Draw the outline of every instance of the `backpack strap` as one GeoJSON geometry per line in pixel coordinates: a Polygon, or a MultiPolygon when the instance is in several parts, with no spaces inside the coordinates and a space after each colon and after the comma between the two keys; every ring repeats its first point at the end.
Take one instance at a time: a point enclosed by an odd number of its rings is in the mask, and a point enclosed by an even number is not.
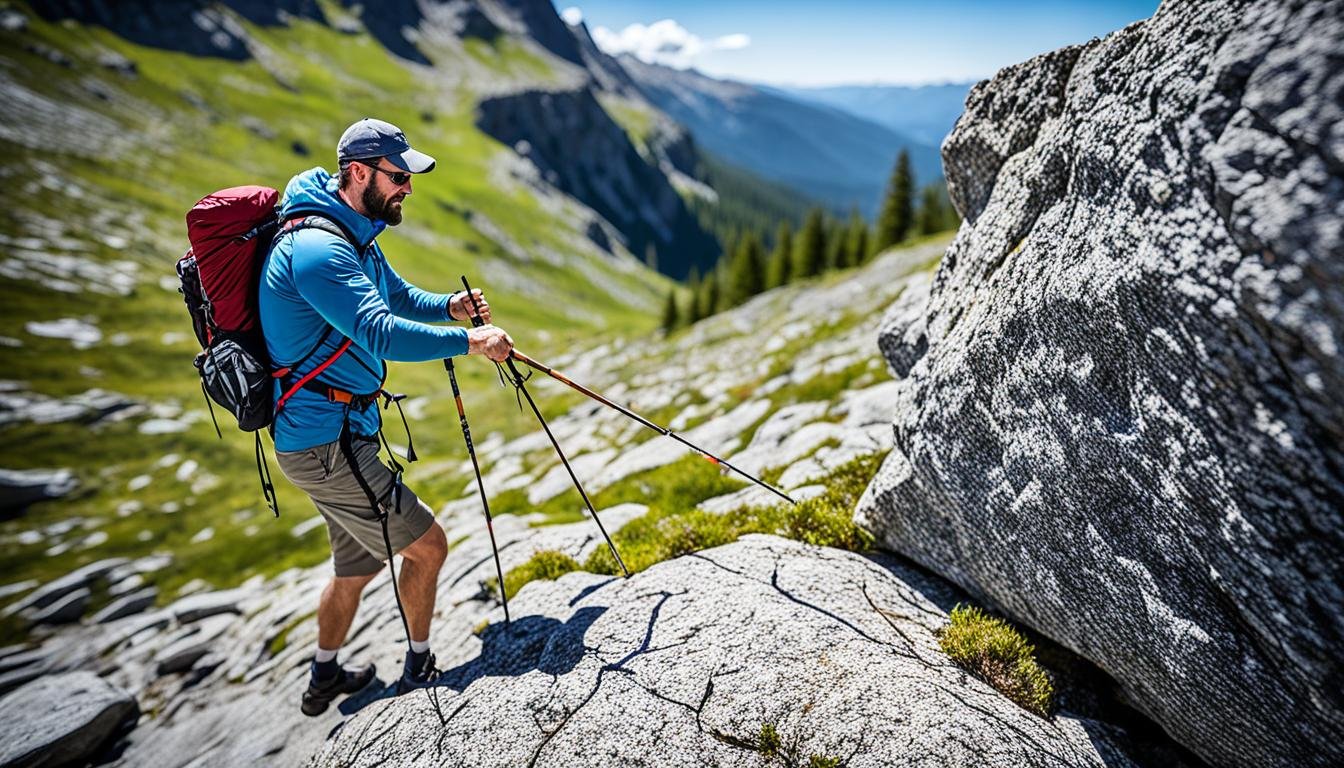
{"type": "MultiPolygon", "coordinates": [[[[312,370],[287,386],[275,405],[276,414],[300,388],[318,391],[334,402],[348,402],[358,395],[319,384],[313,380],[348,350],[352,342],[349,338],[342,337],[343,341],[331,355],[312,370]],[[337,399],[343,395],[345,399],[337,399]]],[[[333,219],[319,214],[310,214],[285,220],[277,230],[272,246],[285,234],[308,228],[319,229],[344,239],[359,251],[361,247],[348,230],[333,219]]],[[[310,350],[295,363],[272,371],[272,376],[283,381],[317,352],[336,329],[328,323],[323,334],[310,350]]]]}

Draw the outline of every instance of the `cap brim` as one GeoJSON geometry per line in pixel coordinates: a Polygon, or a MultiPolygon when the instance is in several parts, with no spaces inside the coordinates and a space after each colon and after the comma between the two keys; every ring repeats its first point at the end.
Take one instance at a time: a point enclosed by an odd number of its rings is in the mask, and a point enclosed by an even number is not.
{"type": "Polygon", "coordinates": [[[427,173],[435,168],[436,161],[430,156],[409,148],[405,152],[385,156],[391,163],[404,171],[414,174],[427,173]]]}

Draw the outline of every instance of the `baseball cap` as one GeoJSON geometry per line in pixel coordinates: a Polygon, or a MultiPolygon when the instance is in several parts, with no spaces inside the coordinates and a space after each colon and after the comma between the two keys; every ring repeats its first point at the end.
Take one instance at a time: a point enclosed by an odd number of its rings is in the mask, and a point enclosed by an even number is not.
{"type": "Polygon", "coordinates": [[[337,147],[338,163],[344,163],[348,161],[387,157],[392,164],[407,172],[415,174],[430,172],[435,166],[435,159],[411,148],[402,130],[390,123],[372,118],[364,118],[349,126],[341,137],[337,147]]]}

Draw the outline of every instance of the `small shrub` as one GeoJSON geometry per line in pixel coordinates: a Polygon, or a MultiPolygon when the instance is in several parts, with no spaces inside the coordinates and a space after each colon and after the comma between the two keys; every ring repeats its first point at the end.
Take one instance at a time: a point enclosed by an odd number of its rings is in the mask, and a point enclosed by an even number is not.
{"type": "Polygon", "coordinates": [[[990,616],[980,609],[972,606],[957,605],[950,614],[950,624],[938,632],[940,647],[955,663],[984,680],[1021,707],[1045,718],[1050,713],[1054,693],[1052,682],[1034,658],[1035,649],[1020,632],[1001,619],[990,616]]]}
{"type": "Polygon", "coordinates": [[[758,743],[760,753],[768,757],[773,757],[779,754],[782,747],[782,741],[778,732],[774,724],[770,723],[764,723],[761,727],[758,743]]]}
{"type": "MultiPolygon", "coordinates": [[[[570,555],[554,550],[543,550],[537,552],[527,561],[505,573],[505,595],[509,598],[514,597],[524,585],[535,580],[554,580],[567,573],[583,569],[581,565],[570,555]]],[[[497,579],[492,578],[486,582],[492,592],[498,593],[497,579]]]]}
{"type": "Polygon", "coordinates": [[[842,760],[838,757],[814,754],[809,757],[809,768],[840,768],[842,760]]]}

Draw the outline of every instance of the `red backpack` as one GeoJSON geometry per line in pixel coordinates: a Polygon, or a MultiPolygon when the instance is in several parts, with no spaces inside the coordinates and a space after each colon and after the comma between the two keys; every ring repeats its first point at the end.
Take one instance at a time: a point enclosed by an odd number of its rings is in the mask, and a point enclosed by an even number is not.
{"type": "MultiPolygon", "coordinates": [[[[176,264],[180,288],[202,350],[194,359],[204,393],[234,415],[240,429],[255,433],[258,470],[269,506],[278,513],[268,472],[261,474],[264,463],[259,430],[272,424],[276,410],[272,381],[298,369],[308,359],[275,371],[262,333],[258,301],[259,280],[273,240],[280,233],[308,227],[321,228],[349,240],[349,235],[334,222],[322,216],[311,215],[281,223],[277,209],[280,194],[272,187],[244,186],[220,190],[204,197],[185,215],[191,246],[176,264]]],[[[299,389],[313,386],[315,378],[347,350],[351,342],[347,338],[327,360],[288,386],[280,400],[282,404],[299,389]]]]}

